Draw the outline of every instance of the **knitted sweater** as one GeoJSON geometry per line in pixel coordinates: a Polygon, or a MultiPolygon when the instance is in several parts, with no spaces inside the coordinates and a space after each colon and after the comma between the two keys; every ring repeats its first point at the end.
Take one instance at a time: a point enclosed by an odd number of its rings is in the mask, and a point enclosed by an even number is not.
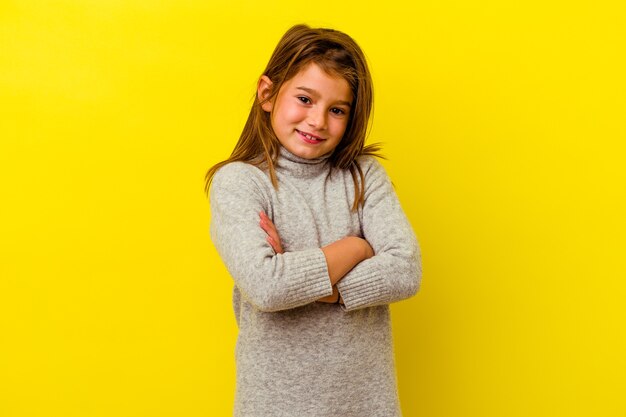
{"type": "Polygon", "coordinates": [[[374,158],[364,157],[359,160],[365,176],[365,203],[357,212],[351,212],[354,196],[354,185],[349,170],[330,169],[327,156],[311,160],[300,158],[281,147],[276,170],[279,187],[275,190],[266,171],[242,162],[230,163],[218,170],[213,179],[210,195],[212,240],[234,281],[233,306],[239,332],[235,350],[236,368],[235,417],[307,417],[311,416],[400,417],[389,304],[415,295],[420,286],[421,270],[419,245],[383,167],[374,158]],[[357,265],[336,284],[345,305],[314,302],[333,293],[322,247],[349,235],[366,238],[376,254],[357,265]],[[276,226],[285,252],[277,255],[267,242],[265,233],[259,225],[259,211],[264,211],[276,226]]]}

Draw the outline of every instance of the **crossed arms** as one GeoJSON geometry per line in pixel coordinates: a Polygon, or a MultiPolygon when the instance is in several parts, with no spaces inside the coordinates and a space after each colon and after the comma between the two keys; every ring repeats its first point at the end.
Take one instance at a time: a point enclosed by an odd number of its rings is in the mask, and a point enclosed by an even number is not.
{"type": "Polygon", "coordinates": [[[283,252],[279,232],[267,216],[257,217],[267,210],[271,192],[260,170],[247,164],[237,163],[227,165],[216,172],[211,190],[211,207],[212,211],[211,236],[217,250],[238,287],[247,300],[260,310],[270,312],[293,308],[317,301],[329,303],[336,302],[339,293],[343,302],[342,308],[347,311],[394,302],[411,297],[418,291],[421,278],[420,248],[410,225],[401,208],[394,190],[383,168],[376,162],[370,162],[363,168],[366,176],[365,202],[359,214],[364,238],[353,236],[345,237],[323,247],[289,252],[283,252]]]}
{"type": "MultiPolygon", "coordinates": [[[[316,301],[327,303],[339,303],[344,304],[336,285],[351,269],[363,260],[371,258],[374,254],[373,250],[366,240],[355,236],[349,236],[332,243],[321,248],[326,260],[328,272],[333,291],[332,295],[320,298],[316,301]]],[[[260,212],[260,218],[259,225],[267,234],[266,240],[278,255],[284,253],[278,232],[274,224],[264,212],[260,212]]]]}

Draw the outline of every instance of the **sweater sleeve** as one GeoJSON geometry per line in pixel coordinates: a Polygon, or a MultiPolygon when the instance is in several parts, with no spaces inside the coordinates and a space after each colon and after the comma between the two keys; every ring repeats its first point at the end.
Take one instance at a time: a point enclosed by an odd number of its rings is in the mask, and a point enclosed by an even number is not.
{"type": "Polygon", "coordinates": [[[259,169],[248,164],[239,162],[227,164],[217,171],[213,179],[210,194],[211,220],[210,230],[211,238],[224,264],[244,297],[253,305],[261,311],[268,312],[290,309],[310,303],[318,299],[332,294],[332,288],[324,255],[320,248],[276,254],[266,239],[266,235],[259,225],[259,212],[263,211],[271,216],[270,197],[260,177],[262,173],[259,169]]]}
{"type": "Polygon", "coordinates": [[[364,237],[373,248],[375,255],[371,258],[361,262],[337,283],[337,287],[343,299],[344,304],[343,309],[347,311],[399,301],[414,296],[419,289],[421,281],[421,257],[419,245],[411,226],[402,209],[394,189],[384,169],[377,160],[371,158],[363,165],[365,178],[365,192],[361,223],[364,237]]]}

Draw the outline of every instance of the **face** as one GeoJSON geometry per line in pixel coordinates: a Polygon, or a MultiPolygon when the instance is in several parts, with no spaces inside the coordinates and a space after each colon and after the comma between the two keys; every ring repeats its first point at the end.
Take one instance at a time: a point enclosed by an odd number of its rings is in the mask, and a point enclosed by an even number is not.
{"type": "MultiPolygon", "coordinates": [[[[350,87],[346,80],[338,76],[329,75],[317,65],[312,63],[302,69],[292,78],[283,84],[275,99],[263,104],[263,109],[271,114],[271,125],[282,146],[295,155],[307,159],[317,158],[333,151],[342,139],[348,123],[353,98],[350,87]]],[[[269,95],[272,84],[268,77],[262,76],[259,82],[258,95],[261,100],[269,95]]]]}

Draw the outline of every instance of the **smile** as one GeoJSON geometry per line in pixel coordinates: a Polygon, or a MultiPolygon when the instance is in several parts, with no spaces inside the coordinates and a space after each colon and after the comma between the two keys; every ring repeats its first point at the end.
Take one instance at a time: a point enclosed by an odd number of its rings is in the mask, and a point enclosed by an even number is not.
{"type": "Polygon", "coordinates": [[[316,136],[309,133],[303,132],[297,129],[296,130],[296,131],[299,135],[305,142],[313,144],[317,144],[323,142],[325,139],[316,136]]]}

